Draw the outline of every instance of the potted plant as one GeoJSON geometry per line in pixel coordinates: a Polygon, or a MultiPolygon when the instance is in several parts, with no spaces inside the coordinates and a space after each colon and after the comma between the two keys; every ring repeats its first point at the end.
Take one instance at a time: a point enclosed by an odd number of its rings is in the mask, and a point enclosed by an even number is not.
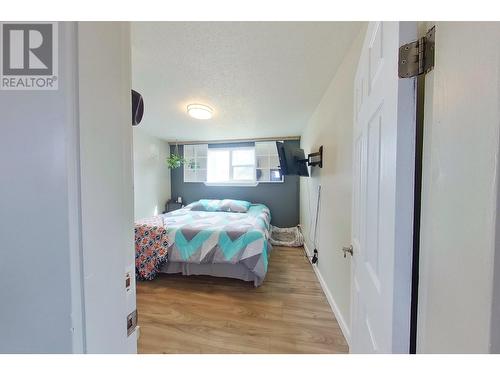
{"type": "Polygon", "coordinates": [[[184,158],[180,155],[178,145],[176,142],[175,150],[167,159],[167,164],[169,169],[173,169],[178,168],[184,164],[186,162],[184,158]]]}

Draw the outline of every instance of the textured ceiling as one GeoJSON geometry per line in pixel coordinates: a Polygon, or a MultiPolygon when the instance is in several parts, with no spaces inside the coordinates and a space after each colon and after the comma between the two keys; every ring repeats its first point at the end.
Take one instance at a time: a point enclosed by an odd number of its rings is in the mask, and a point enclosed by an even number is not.
{"type": "Polygon", "coordinates": [[[355,36],[360,31],[361,23],[351,22],[132,22],[132,56],[133,88],[143,95],[145,103],[145,113],[141,127],[150,134],[169,140],[190,141],[202,141],[264,137],[299,136],[314,111],[355,36]],[[216,112],[211,120],[195,120],[186,115],[186,106],[190,103],[200,103],[210,105],[216,112]]]}

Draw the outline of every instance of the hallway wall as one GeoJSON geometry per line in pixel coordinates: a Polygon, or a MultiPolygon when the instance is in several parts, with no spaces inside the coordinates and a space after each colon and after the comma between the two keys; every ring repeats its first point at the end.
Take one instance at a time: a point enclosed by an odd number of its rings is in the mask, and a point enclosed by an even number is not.
{"type": "Polygon", "coordinates": [[[0,91],[0,133],[0,237],[2,241],[0,248],[0,353],[69,353],[83,350],[80,316],[72,310],[72,290],[80,290],[73,283],[70,266],[72,257],[78,256],[78,217],[69,213],[78,205],[74,189],[77,183],[76,145],[77,141],[76,96],[77,73],[76,66],[76,24],[63,22],[58,24],[59,42],[59,89],[54,91],[0,91]]]}
{"type": "Polygon", "coordinates": [[[134,188],[134,219],[138,219],[155,216],[162,213],[164,209],[166,201],[171,198],[171,175],[167,165],[166,160],[169,155],[169,144],[163,140],[148,134],[140,127],[134,127],[133,134],[134,188]]]}
{"type": "Polygon", "coordinates": [[[336,314],[345,336],[349,341],[351,272],[350,259],[344,258],[341,249],[351,242],[351,203],[352,181],[352,147],[353,105],[354,91],[353,87],[354,77],[366,28],[364,25],[359,34],[352,42],[352,46],[344,59],[302,135],[301,146],[306,154],[317,151],[320,145],[324,145],[324,168],[315,167],[310,169],[310,178],[300,178],[300,216],[307,247],[311,253],[315,246],[313,242],[314,232],[314,220],[316,207],[318,186],[321,186],[321,203],[317,233],[318,239],[316,245],[319,251],[319,260],[317,268],[327,290],[327,294],[336,314]]]}

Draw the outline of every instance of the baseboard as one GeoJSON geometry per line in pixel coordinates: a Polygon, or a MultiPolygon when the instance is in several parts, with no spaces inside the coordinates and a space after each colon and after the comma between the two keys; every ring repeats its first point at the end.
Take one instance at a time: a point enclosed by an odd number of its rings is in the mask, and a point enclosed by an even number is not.
{"type": "MultiPolygon", "coordinates": [[[[345,338],[350,347],[350,330],[334,299],[332,294],[329,289],[317,265],[312,263],[312,267],[322,288],[323,291],[340,327],[345,338]]],[[[307,253],[311,258],[313,254],[304,242],[304,248],[307,253]]]]}

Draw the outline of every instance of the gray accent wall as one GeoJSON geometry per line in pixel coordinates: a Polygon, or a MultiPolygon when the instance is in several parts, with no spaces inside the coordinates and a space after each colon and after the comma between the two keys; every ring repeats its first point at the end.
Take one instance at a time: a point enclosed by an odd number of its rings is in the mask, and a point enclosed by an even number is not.
{"type": "MultiPolygon", "coordinates": [[[[171,170],[171,195],[174,200],[180,195],[186,204],[201,199],[237,199],[264,204],[270,208],[272,217],[272,224],[279,227],[291,227],[296,226],[299,222],[299,176],[285,176],[284,183],[260,183],[256,186],[234,186],[207,186],[203,183],[195,182],[183,182],[183,167],[175,169],[171,170]]],[[[284,141],[290,143],[298,147],[300,141],[284,141]]],[[[183,155],[183,146],[179,146],[179,153],[183,155]]],[[[175,150],[175,146],[171,146],[171,152],[175,150]]]]}

